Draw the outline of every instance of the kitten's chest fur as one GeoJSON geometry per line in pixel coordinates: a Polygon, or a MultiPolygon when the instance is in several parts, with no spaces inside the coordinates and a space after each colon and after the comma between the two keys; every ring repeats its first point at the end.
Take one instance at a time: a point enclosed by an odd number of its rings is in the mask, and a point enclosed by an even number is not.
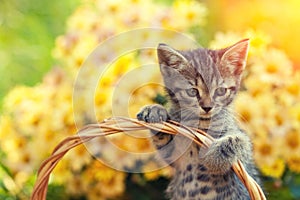
{"type": "Polygon", "coordinates": [[[232,170],[227,173],[222,175],[218,174],[213,174],[209,172],[207,168],[203,165],[198,153],[200,150],[198,144],[192,144],[186,152],[176,163],[175,170],[176,170],[175,175],[168,188],[167,193],[172,194],[171,198],[172,200],[197,199],[203,199],[207,200],[212,199],[218,199],[222,200],[227,199],[248,199],[246,198],[238,198],[237,195],[236,187],[240,187],[235,183],[239,181],[232,170]]]}
{"type": "MultiPolygon", "coordinates": [[[[230,170],[224,174],[213,173],[203,165],[203,158],[201,154],[204,147],[201,147],[197,144],[191,142],[189,147],[185,148],[190,141],[190,140],[184,137],[175,137],[174,140],[178,140],[178,144],[184,144],[182,145],[177,145],[177,148],[181,148],[182,156],[174,162],[175,175],[168,188],[167,193],[171,194],[170,198],[173,200],[182,200],[186,199],[188,200],[197,199],[206,200],[245,199],[249,198],[243,194],[247,194],[247,192],[240,181],[232,170],[230,170]]],[[[220,115],[215,117],[210,120],[198,121],[196,127],[206,131],[215,138],[222,137],[223,132],[229,131],[235,129],[235,125],[231,119],[221,113],[220,115]]],[[[195,121],[191,120],[186,122],[186,125],[193,126],[190,124],[195,124],[195,121]]]]}

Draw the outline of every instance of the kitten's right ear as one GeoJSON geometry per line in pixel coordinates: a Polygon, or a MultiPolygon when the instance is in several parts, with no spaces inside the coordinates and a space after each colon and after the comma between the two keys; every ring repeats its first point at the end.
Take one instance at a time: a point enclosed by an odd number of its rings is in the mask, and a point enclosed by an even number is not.
{"type": "Polygon", "coordinates": [[[173,68],[174,69],[180,70],[184,65],[188,63],[187,59],[179,52],[176,50],[165,44],[161,43],[158,46],[157,50],[158,60],[161,67],[164,66],[168,66],[173,68]]]}

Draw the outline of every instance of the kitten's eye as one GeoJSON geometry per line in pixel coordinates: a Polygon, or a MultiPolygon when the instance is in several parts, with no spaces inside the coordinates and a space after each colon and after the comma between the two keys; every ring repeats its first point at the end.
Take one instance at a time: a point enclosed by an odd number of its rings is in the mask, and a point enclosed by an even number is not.
{"type": "Polygon", "coordinates": [[[191,89],[187,89],[186,91],[189,96],[194,97],[198,95],[198,90],[194,88],[189,88],[191,89]]]}
{"type": "Polygon", "coordinates": [[[221,87],[219,89],[218,87],[215,91],[215,94],[218,96],[224,96],[227,92],[227,88],[221,87]]]}

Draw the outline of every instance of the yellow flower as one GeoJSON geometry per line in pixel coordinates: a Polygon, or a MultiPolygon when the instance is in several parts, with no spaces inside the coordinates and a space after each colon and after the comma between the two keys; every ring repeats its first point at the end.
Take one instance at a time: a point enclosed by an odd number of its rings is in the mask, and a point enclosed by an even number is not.
{"type": "Polygon", "coordinates": [[[10,91],[8,95],[5,97],[4,102],[4,109],[9,110],[9,111],[14,110],[16,106],[18,106],[24,101],[24,97],[27,97],[29,101],[38,101],[41,99],[40,97],[35,95],[34,90],[34,88],[27,87],[23,86],[18,86],[20,87],[16,87],[10,91]]]}
{"type": "Polygon", "coordinates": [[[27,141],[25,137],[20,136],[16,134],[15,130],[13,130],[15,134],[16,135],[10,135],[10,136],[5,138],[6,140],[2,142],[1,147],[2,145],[3,151],[7,152],[11,152],[12,156],[14,153],[18,153],[20,152],[26,147],[27,143],[27,141]]]}
{"type": "Polygon", "coordinates": [[[101,87],[101,84],[97,89],[96,93],[95,94],[95,105],[98,106],[102,106],[106,104],[106,102],[111,101],[112,97],[111,94],[112,96],[112,88],[110,87],[104,87],[106,88],[101,87]]]}
{"type": "Polygon", "coordinates": [[[204,23],[204,18],[207,14],[207,10],[206,9],[202,4],[196,1],[190,0],[175,0],[172,6],[173,8],[174,16],[173,16],[177,23],[174,23],[175,27],[179,29],[180,30],[187,26],[186,25],[188,22],[192,25],[203,25],[204,23]],[[175,16],[179,16],[176,19],[175,16]]]}
{"type": "Polygon", "coordinates": [[[284,155],[283,155],[290,170],[295,172],[298,173],[300,172],[300,129],[296,130],[297,129],[293,129],[288,132],[287,133],[284,138],[284,150],[283,148],[284,155]]]}
{"type": "Polygon", "coordinates": [[[294,78],[293,81],[287,83],[286,89],[292,96],[299,97],[300,93],[300,87],[299,80],[300,76],[299,75],[300,73],[298,73],[298,77],[294,78]]]}
{"type": "Polygon", "coordinates": [[[77,174],[73,174],[69,177],[63,177],[67,179],[64,180],[66,187],[66,191],[67,193],[72,195],[73,196],[81,196],[86,193],[90,192],[89,190],[90,188],[86,185],[85,185],[81,175],[77,174]]]}
{"type": "Polygon", "coordinates": [[[26,146],[20,150],[16,149],[14,149],[14,152],[10,152],[7,156],[8,159],[6,161],[7,164],[13,172],[21,172],[19,171],[25,172],[30,174],[33,173],[33,168],[39,165],[41,161],[37,159],[38,156],[36,150],[29,147],[30,144],[26,144],[26,146]]]}
{"type": "Polygon", "coordinates": [[[284,165],[284,161],[281,162],[282,153],[280,149],[283,146],[281,141],[282,139],[278,137],[276,138],[271,139],[265,138],[268,136],[267,135],[264,137],[257,137],[253,139],[254,149],[254,157],[256,164],[260,167],[258,168],[262,169],[264,174],[269,175],[274,177],[283,172],[280,170],[283,170],[280,164],[283,162],[284,165]]]}
{"type": "Polygon", "coordinates": [[[133,91],[131,94],[128,105],[129,105],[129,116],[135,118],[137,113],[138,113],[143,106],[151,104],[157,95],[158,94],[164,94],[164,90],[162,87],[162,85],[153,83],[149,83],[142,86],[133,91]]]}
{"type": "Polygon", "coordinates": [[[149,140],[149,135],[146,133],[142,131],[141,131],[139,135],[139,132],[135,133],[134,132],[134,136],[127,136],[127,135],[123,137],[123,142],[124,140],[126,144],[123,144],[124,150],[135,153],[148,153],[153,151],[153,148],[150,141],[149,140]]]}
{"type": "Polygon", "coordinates": [[[247,124],[251,125],[257,121],[260,117],[262,115],[261,110],[260,110],[258,105],[248,93],[244,92],[240,92],[236,98],[234,106],[236,113],[239,117],[239,119],[247,125],[247,124]]]}
{"type": "Polygon", "coordinates": [[[161,176],[170,177],[172,174],[172,169],[170,167],[166,167],[159,169],[157,163],[153,162],[154,161],[150,161],[145,164],[144,164],[142,168],[142,172],[144,172],[144,177],[148,180],[154,180],[160,177],[161,176]]]}
{"type": "Polygon", "coordinates": [[[295,152],[300,152],[300,131],[298,130],[290,130],[284,137],[284,143],[285,147],[284,151],[287,156],[294,153],[295,152]]]}
{"type": "Polygon", "coordinates": [[[225,33],[221,32],[216,33],[215,36],[214,40],[210,43],[210,47],[215,49],[224,48],[229,46],[235,43],[240,40],[247,38],[251,39],[250,40],[250,46],[248,56],[248,60],[249,60],[253,57],[255,57],[264,53],[265,53],[266,50],[271,41],[271,39],[268,35],[261,31],[257,30],[249,29],[250,30],[246,30],[244,33],[230,32],[230,31],[225,33]]]}
{"type": "Polygon", "coordinates": [[[250,40],[250,48],[248,57],[250,57],[262,54],[266,51],[267,47],[271,42],[271,37],[262,31],[259,30],[249,29],[243,35],[244,38],[249,38],[250,40]]]}
{"type": "MultiPolygon", "coordinates": [[[[13,128],[12,120],[9,116],[5,115],[1,116],[0,117],[0,138],[4,138],[8,136],[9,135],[13,135],[15,134],[15,130],[13,128]]],[[[1,146],[1,142],[0,144],[1,146]]]]}
{"type": "Polygon", "coordinates": [[[270,165],[266,164],[259,165],[261,170],[264,175],[269,176],[276,178],[280,178],[282,175],[285,169],[285,164],[283,160],[279,158],[274,161],[275,162],[268,164],[270,165]]]}
{"type": "Polygon", "coordinates": [[[57,165],[54,169],[51,176],[50,182],[54,182],[60,184],[64,184],[67,180],[71,179],[71,177],[75,176],[69,168],[70,161],[72,162],[72,160],[68,160],[68,159],[63,158],[57,165]]]}
{"type": "Polygon", "coordinates": [[[74,149],[71,150],[65,158],[70,160],[70,170],[79,171],[84,167],[90,163],[92,159],[92,155],[89,152],[84,145],[80,145],[82,146],[79,146],[74,149]]]}
{"type": "Polygon", "coordinates": [[[69,62],[67,67],[70,67],[71,69],[75,67],[76,68],[80,68],[87,57],[92,51],[96,46],[98,43],[98,41],[96,35],[84,35],[78,40],[83,40],[81,41],[83,42],[79,41],[77,44],[73,49],[71,56],[70,62],[69,62]]]}
{"type": "Polygon", "coordinates": [[[90,31],[93,27],[93,23],[94,25],[100,19],[97,19],[97,15],[89,6],[85,5],[81,5],[75,10],[74,14],[70,16],[67,22],[68,31],[69,30],[80,30],[80,32],[86,32],[90,31]]]}
{"type": "Polygon", "coordinates": [[[122,172],[117,171],[106,166],[100,162],[96,160],[90,165],[89,165],[88,169],[84,172],[83,176],[84,184],[88,184],[85,187],[89,188],[88,191],[87,195],[92,199],[98,199],[102,197],[103,198],[108,199],[113,197],[117,197],[119,195],[124,191],[125,187],[124,183],[125,179],[125,174],[122,172]],[[93,174],[93,176],[90,175],[93,174]]]}
{"type": "Polygon", "coordinates": [[[270,83],[265,80],[261,79],[263,78],[259,76],[255,78],[251,77],[245,79],[244,82],[245,88],[246,86],[247,93],[251,94],[254,98],[255,97],[262,94],[266,93],[270,91],[272,86],[270,83]]]}
{"type": "Polygon", "coordinates": [[[100,191],[103,197],[110,198],[118,196],[124,192],[125,187],[124,183],[125,175],[124,173],[116,173],[114,176],[114,177],[107,181],[104,181],[100,184],[98,185],[101,187],[95,187],[95,189],[100,191]]]}
{"type": "Polygon", "coordinates": [[[267,93],[265,93],[255,97],[253,100],[257,103],[258,107],[258,109],[260,109],[262,113],[262,117],[260,120],[264,119],[264,123],[268,126],[269,125],[273,125],[271,124],[273,120],[272,120],[277,111],[277,106],[276,101],[272,95],[267,93]]]}
{"type": "Polygon", "coordinates": [[[254,141],[254,146],[255,152],[261,155],[263,159],[263,157],[269,158],[267,157],[272,157],[275,151],[275,149],[272,143],[270,142],[265,142],[261,141],[264,139],[260,138],[255,140],[254,141]]]}
{"type": "Polygon", "coordinates": [[[244,38],[239,34],[235,32],[229,32],[225,33],[221,32],[217,32],[214,37],[213,41],[211,41],[209,47],[213,49],[218,49],[227,47],[234,44],[235,43],[240,40],[244,38]]]}
{"type": "Polygon", "coordinates": [[[292,71],[293,67],[291,62],[283,52],[277,49],[271,48],[261,54],[261,58],[257,57],[256,63],[251,66],[251,70],[255,75],[259,76],[264,80],[269,82],[276,86],[283,84],[287,78],[288,78],[292,75],[292,71]]]}
{"type": "Polygon", "coordinates": [[[293,154],[287,159],[287,163],[290,170],[296,172],[296,173],[300,173],[300,151],[297,151],[299,152],[293,154]]]}
{"type": "Polygon", "coordinates": [[[108,66],[112,69],[113,76],[118,77],[131,70],[139,66],[137,62],[136,61],[136,52],[132,53],[131,53],[124,55],[120,56],[113,64],[112,66],[108,66]]]}
{"type": "Polygon", "coordinates": [[[296,104],[290,107],[288,111],[289,111],[291,118],[291,122],[292,126],[297,130],[300,130],[300,103],[296,103],[296,104]]]}

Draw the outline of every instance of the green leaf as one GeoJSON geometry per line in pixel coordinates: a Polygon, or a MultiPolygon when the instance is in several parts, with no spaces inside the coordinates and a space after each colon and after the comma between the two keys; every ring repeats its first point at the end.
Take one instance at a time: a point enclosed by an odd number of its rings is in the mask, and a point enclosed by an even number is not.
{"type": "Polygon", "coordinates": [[[157,94],[155,98],[154,97],[153,101],[159,104],[164,105],[167,103],[167,99],[166,96],[165,96],[161,94],[157,94]]]}
{"type": "Polygon", "coordinates": [[[300,174],[292,173],[291,171],[290,175],[288,185],[292,194],[295,199],[300,199],[300,174]]]}
{"type": "Polygon", "coordinates": [[[66,191],[65,187],[62,185],[55,184],[51,184],[48,186],[47,199],[51,200],[60,199],[68,199],[68,197],[65,191],[66,191]]]}
{"type": "Polygon", "coordinates": [[[13,175],[7,166],[5,166],[1,161],[0,163],[0,168],[9,176],[13,179],[13,175]]]}

